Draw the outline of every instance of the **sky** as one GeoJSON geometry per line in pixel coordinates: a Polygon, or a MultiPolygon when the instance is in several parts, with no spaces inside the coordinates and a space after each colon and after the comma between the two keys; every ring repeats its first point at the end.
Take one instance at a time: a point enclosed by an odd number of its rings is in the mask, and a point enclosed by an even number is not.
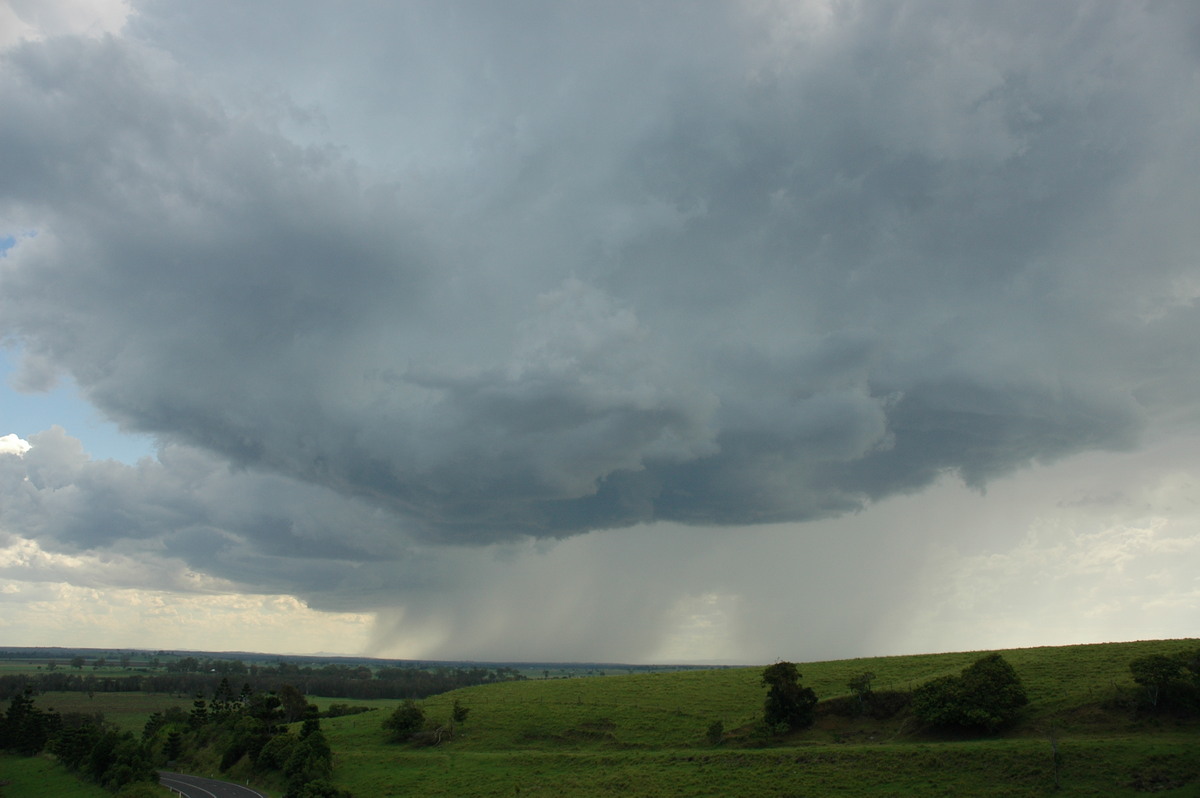
{"type": "Polygon", "coordinates": [[[1190,2],[858,2],[852,0],[613,2],[193,3],[182,0],[0,0],[0,639],[4,644],[348,654],[419,660],[746,663],[1200,636],[1200,6],[1190,2]]]}

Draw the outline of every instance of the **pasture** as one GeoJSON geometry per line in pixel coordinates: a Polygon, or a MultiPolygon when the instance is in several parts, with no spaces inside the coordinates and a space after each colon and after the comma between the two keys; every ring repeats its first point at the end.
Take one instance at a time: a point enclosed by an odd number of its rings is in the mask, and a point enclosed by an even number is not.
{"type": "MultiPolygon", "coordinates": [[[[743,796],[1034,795],[1194,796],[1200,793],[1200,721],[1136,713],[1116,699],[1134,689],[1128,663],[1139,656],[1196,650],[1200,640],[1179,640],[1020,649],[1002,652],[1023,680],[1030,702],[1019,722],[998,737],[976,738],[924,732],[906,712],[885,721],[820,712],[812,729],[772,737],[759,724],[766,689],[760,684],[762,667],[617,674],[579,678],[537,678],[465,688],[419,701],[431,725],[446,726],[441,744],[427,747],[390,741],[380,724],[401,701],[308,697],[323,710],[334,703],[373,707],[376,711],[321,720],[321,727],[334,752],[334,781],[360,798],[412,795],[435,796],[743,796]],[[449,730],[453,702],[470,710],[466,721],[449,730]],[[709,739],[708,730],[718,720],[725,732],[719,744],[709,739]],[[1052,736],[1061,756],[1056,773],[1052,736]]],[[[984,651],[801,663],[802,681],[824,700],[849,695],[849,681],[865,672],[875,673],[874,690],[908,690],[938,676],[957,674],[984,651]]],[[[150,713],[175,705],[189,710],[192,697],[161,693],[43,693],[37,705],[63,712],[101,713],[120,728],[139,733],[150,713]]],[[[77,795],[83,798],[103,794],[88,786],[28,793],[24,783],[52,784],[50,759],[3,758],[0,768],[12,783],[0,796],[77,795]]],[[[239,780],[253,775],[246,761],[230,771],[239,780]]],[[[61,770],[53,778],[78,784],[61,770]]]]}
{"type": "MultiPolygon", "coordinates": [[[[1193,721],[1132,717],[1125,709],[1104,707],[1120,686],[1131,686],[1128,662],[1139,655],[1195,649],[1197,641],[1149,642],[1014,650],[1003,652],[1024,680],[1031,702],[1021,723],[1000,738],[968,739],[921,734],[904,718],[882,721],[823,716],[811,730],[768,739],[755,736],[765,690],[759,684],[761,668],[518,682],[463,689],[422,701],[428,719],[445,722],[456,699],[471,712],[450,741],[429,749],[387,742],[380,728],[382,712],[326,720],[321,724],[336,754],[334,780],[359,796],[420,795],[620,796],[957,795],[1044,795],[1054,789],[1053,733],[1059,745],[1061,795],[1138,795],[1152,789],[1164,795],[1195,795],[1200,782],[1199,725],[1193,721]],[[724,725],[727,740],[715,746],[706,739],[706,730],[715,719],[724,725]]],[[[875,689],[907,689],[937,676],[956,673],[981,656],[976,652],[802,664],[803,681],[823,699],[848,694],[848,680],[865,671],[876,673],[875,689]]]]}

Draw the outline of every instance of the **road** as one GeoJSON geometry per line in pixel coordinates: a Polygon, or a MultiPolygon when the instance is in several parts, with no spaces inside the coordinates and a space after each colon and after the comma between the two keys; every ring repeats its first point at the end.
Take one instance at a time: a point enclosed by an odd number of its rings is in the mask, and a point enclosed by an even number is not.
{"type": "Polygon", "coordinates": [[[160,784],[169,788],[185,798],[267,798],[266,794],[251,788],[228,782],[181,774],[159,771],[160,784]]]}

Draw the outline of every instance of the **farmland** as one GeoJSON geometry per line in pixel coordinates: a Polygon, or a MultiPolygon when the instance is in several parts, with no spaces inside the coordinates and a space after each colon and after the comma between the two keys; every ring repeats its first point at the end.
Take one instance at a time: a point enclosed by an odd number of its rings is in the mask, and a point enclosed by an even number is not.
{"type": "MultiPolygon", "coordinates": [[[[1021,722],[1002,737],[980,740],[918,733],[909,717],[878,721],[822,715],[813,729],[764,740],[755,735],[764,692],[756,669],[519,682],[464,689],[425,700],[427,717],[446,718],[455,699],[472,711],[451,742],[427,749],[385,742],[376,713],[328,720],[322,725],[336,753],[334,780],[359,796],[409,795],[764,795],[1042,795],[1054,788],[1053,753],[1048,737],[1053,732],[1063,755],[1059,776],[1063,795],[1136,795],[1151,787],[1165,794],[1194,795],[1200,781],[1197,723],[1135,716],[1120,708],[1104,708],[1119,686],[1132,687],[1127,662],[1145,653],[1195,649],[1195,640],[1013,650],[1004,653],[1025,681],[1031,702],[1021,722]],[[704,735],[713,720],[722,721],[727,739],[715,746],[704,735]]],[[[905,689],[937,676],[956,673],[979,655],[960,653],[803,664],[804,681],[824,699],[847,694],[847,681],[865,670],[876,673],[878,689],[905,689]]]]}
{"type": "MultiPolygon", "coordinates": [[[[1017,722],[996,736],[981,737],[923,729],[907,711],[881,720],[828,711],[855,676],[871,671],[876,691],[905,691],[940,676],[957,674],[981,655],[973,652],[802,663],[803,682],[822,699],[813,728],[775,735],[762,728],[762,667],[648,672],[574,678],[534,678],[471,686],[421,700],[429,727],[443,727],[439,745],[391,742],[380,724],[401,701],[392,699],[352,701],[375,711],[321,719],[321,729],[334,753],[333,782],[357,796],[588,796],[989,795],[1034,796],[1054,791],[1056,775],[1053,741],[1059,753],[1057,776],[1061,795],[1196,795],[1200,785],[1200,721],[1134,710],[1128,699],[1135,693],[1128,663],[1139,656],[1195,650],[1199,641],[1182,640],[1021,649],[1002,652],[1022,679],[1030,701],[1017,722]],[[470,711],[464,722],[450,726],[454,702],[470,711]],[[710,736],[717,721],[722,731],[719,740],[710,736]]],[[[122,728],[137,732],[150,712],[190,704],[177,696],[134,693],[40,695],[39,704],[66,712],[99,712],[122,728]]],[[[239,780],[255,777],[247,760],[232,766],[230,776],[239,780]]],[[[323,710],[343,699],[308,697],[323,710]]]]}

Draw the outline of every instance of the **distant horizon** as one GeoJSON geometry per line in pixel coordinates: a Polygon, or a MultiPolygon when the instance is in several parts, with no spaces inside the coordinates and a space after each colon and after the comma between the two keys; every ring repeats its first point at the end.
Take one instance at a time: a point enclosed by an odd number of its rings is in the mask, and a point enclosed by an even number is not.
{"type": "MultiPolygon", "coordinates": [[[[752,668],[771,664],[771,662],[630,662],[599,660],[568,661],[562,660],[411,659],[326,653],[295,653],[240,651],[219,651],[178,648],[36,646],[7,646],[0,646],[0,652],[43,651],[129,653],[180,655],[206,655],[211,659],[221,658],[235,660],[239,657],[264,659],[274,657],[291,659],[342,660],[365,662],[401,662],[440,665],[470,664],[511,666],[516,665],[539,666],[543,665],[594,666],[625,668],[752,668]]],[[[1094,646],[1129,643],[1200,641],[1200,637],[1185,637],[1168,638],[1142,638],[995,648],[985,647],[981,648],[871,655],[847,658],[796,660],[802,663],[834,662],[899,657],[941,656],[948,654],[961,654],[1094,646]]]]}

